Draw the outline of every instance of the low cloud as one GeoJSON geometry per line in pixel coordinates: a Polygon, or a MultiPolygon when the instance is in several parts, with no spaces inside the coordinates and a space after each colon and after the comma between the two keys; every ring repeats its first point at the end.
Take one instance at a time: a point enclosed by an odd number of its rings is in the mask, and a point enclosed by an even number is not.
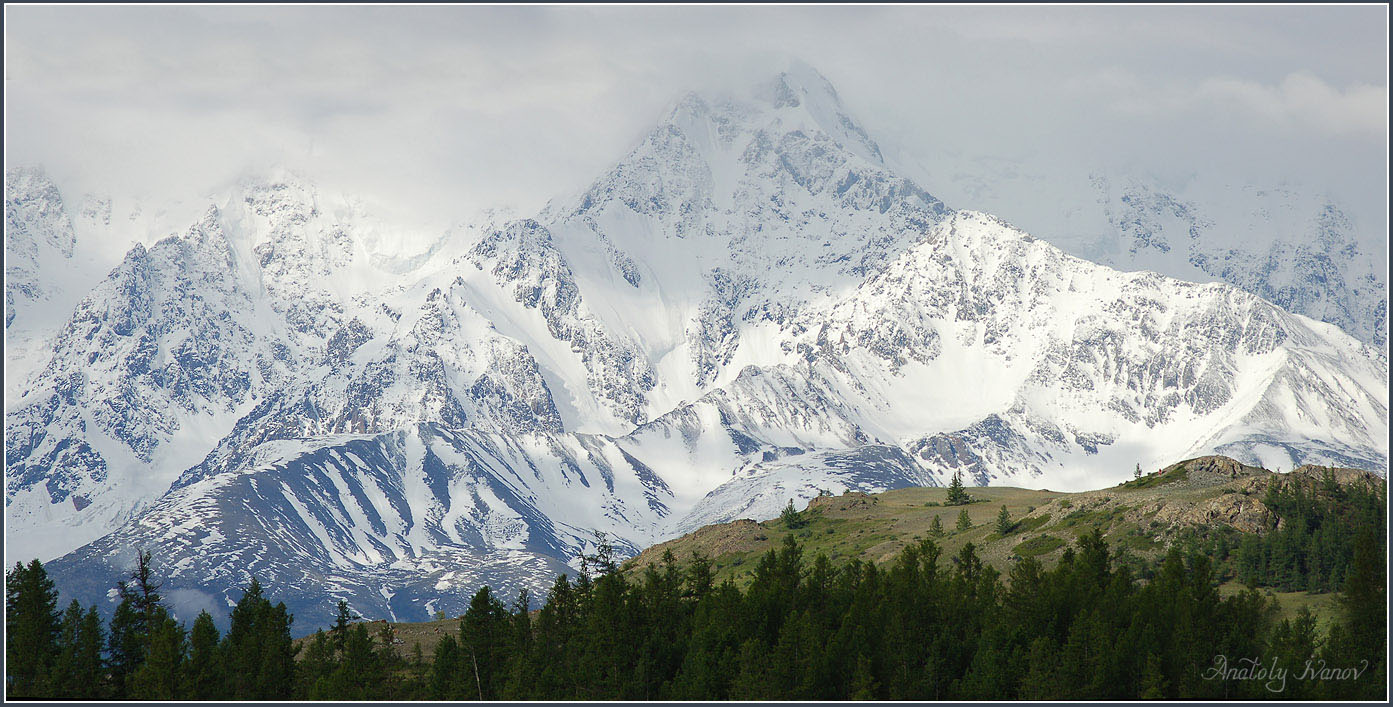
{"type": "Polygon", "coordinates": [[[1296,178],[1354,201],[1356,208],[1381,217],[1387,205],[1381,188],[1386,150],[1387,84],[1384,66],[1387,16],[1384,8],[606,7],[6,7],[6,159],[40,163],[77,188],[192,196],[274,163],[303,171],[325,184],[418,213],[450,218],[500,204],[528,213],[555,195],[579,189],[637,142],[646,128],[683,92],[747,83],[796,56],[820,68],[886,150],[927,183],[981,160],[1047,164],[1051,170],[1085,172],[1104,162],[1154,174],[1203,170],[1238,180],[1296,178]]]}

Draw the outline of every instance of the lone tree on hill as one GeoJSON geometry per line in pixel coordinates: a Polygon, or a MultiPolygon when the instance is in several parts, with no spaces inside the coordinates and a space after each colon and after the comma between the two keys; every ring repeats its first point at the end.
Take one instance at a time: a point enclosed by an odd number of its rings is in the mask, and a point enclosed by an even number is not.
{"type": "Polygon", "coordinates": [[[1142,470],[1138,462],[1134,471],[1134,478],[1139,479],[1142,475],[1142,470]]]}
{"type": "Polygon", "coordinates": [[[795,510],[793,501],[791,498],[788,503],[780,515],[780,519],[788,529],[795,529],[803,527],[806,523],[801,516],[799,512],[795,510]]]}
{"type": "Polygon", "coordinates": [[[950,483],[947,496],[947,505],[966,505],[969,501],[969,497],[964,488],[960,472],[955,471],[950,483]]]}
{"type": "Polygon", "coordinates": [[[929,530],[931,536],[936,538],[944,536],[944,529],[940,517],[935,514],[929,530]]]}
{"type": "Polygon", "coordinates": [[[996,520],[996,529],[997,533],[1003,536],[1008,535],[1014,527],[1014,523],[1011,519],[1006,507],[1002,505],[996,520]]]}
{"type": "Polygon", "coordinates": [[[970,529],[973,525],[966,509],[963,509],[960,513],[957,522],[956,529],[959,531],[964,531],[970,529]]]}

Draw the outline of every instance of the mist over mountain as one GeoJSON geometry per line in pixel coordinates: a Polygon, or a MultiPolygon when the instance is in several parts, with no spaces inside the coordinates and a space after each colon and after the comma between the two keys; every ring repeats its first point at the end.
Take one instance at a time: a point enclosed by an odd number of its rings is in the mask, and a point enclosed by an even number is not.
{"type": "Polygon", "coordinates": [[[332,598],[346,598],[360,615],[415,619],[459,610],[477,584],[542,589],[604,533],[626,554],[713,522],[766,517],[821,493],[942,485],[956,471],[978,484],[1094,489],[1175,460],[1215,453],[1276,469],[1318,463],[1388,471],[1387,285],[1335,204],[1297,194],[1243,187],[1199,205],[1137,181],[1096,179],[1102,235],[1052,245],[988,214],[941,201],[895,168],[824,77],[800,63],[742,92],[687,94],[588,187],[523,218],[492,215],[431,232],[375,216],[359,199],[321,190],[310,176],[278,170],[243,180],[204,202],[167,204],[67,195],[38,168],[6,168],[6,541],[48,561],[61,589],[89,602],[105,596],[138,546],[155,552],[180,611],[223,610],[250,575],[281,588],[303,631],[328,621],[332,598]]]}

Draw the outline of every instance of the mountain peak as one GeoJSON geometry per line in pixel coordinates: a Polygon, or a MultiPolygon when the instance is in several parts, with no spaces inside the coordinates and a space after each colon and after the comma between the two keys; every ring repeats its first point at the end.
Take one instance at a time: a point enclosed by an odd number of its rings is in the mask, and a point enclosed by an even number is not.
{"type": "Polygon", "coordinates": [[[779,133],[816,131],[826,134],[841,146],[878,167],[885,167],[879,146],[849,113],[832,83],[810,65],[797,60],[791,60],[775,74],[749,83],[741,90],[702,93],[689,91],[677,101],[659,125],[658,130],[676,128],[688,134],[705,133],[712,124],[724,135],[737,126],[748,132],[766,131],[779,133]]]}
{"type": "Polygon", "coordinates": [[[772,78],[758,84],[755,89],[756,96],[778,108],[789,106],[796,107],[800,105],[806,100],[819,104],[841,108],[840,98],[835,88],[830,81],[813,67],[799,60],[791,60],[787,67],[780,71],[772,78]]]}

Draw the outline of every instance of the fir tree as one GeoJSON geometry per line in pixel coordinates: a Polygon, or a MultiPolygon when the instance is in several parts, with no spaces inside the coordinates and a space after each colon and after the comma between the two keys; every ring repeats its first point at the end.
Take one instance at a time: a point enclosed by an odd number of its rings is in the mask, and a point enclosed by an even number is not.
{"type": "Polygon", "coordinates": [[[1008,535],[1014,527],[1014,523],[1011,518],[1005,506],[1003,504],[997,517],[995,528],[997,533],[1002,536],[1008,535]]]}
{"type": "Polygon", "coordinates": [[[780,521],[789,529],[798,529],[802,527],[806,524],[799,513],[795,508],[792,498],[780,514],[780,521]]]}
{"type": "Polygon", "coordinates": [[[396,648],[398,639],[391,623],[383,622],[379,628],[375,638],[377,649],[376,659],[378,668],[379,679],[373,693],[375,699],[390,700],[401,699],[403,688],[402,676],[406,668],[406,663],[396,648]]]}
{"type": "Polygon", "coordinates": [[[463,691],[460,682],[462,675],[459,646],[454,636],[446,635],[437,644],[430,674],[429,696],[435,700],[457,700],[463,698],[463,691]]]}
{"type": "Polygon", "coordinates": [[[101,698],[105,696],[105,685],[106,665],[103,656],[104,637],[101,619],[95,606],[88,608],[84,618],[78,642],[78,652],[74,680],[81,686],[79,691],[84,698],[101,698]]]}
{"type": "Polygon", "coordinates": [[[335,650],[341,654],[345,650],[349,629],[352,622],[361,618],[352,612],[345,600],[340,599],[336,606],[336,618],[330,632],[335,650]]]}
{"type": "Polygon", "coordinates": [[[373,639],[364,623],[357,623],[348,629],[343,655],[336,669],[329,679],[329,695],[334,700],[371,700],[380,698],[380,689],[386,676],[379,651],[375,648],[373,639]]]}
{"type": "Polygon", "coordinates": [[[58,594],[41,563],[36,558],[26,566],[18,563],[6,574],[6,658],[7,696],[14,698],[35,698],[44,696],[57,656],[62,617],[57,608],[58,594]]]}
{"type": "Polygon", "coordinates": [[[952,477],[948,491],[946,504],[951,506],[954,505],[965,505],[970,501],[969,496],[965,490],[961,474],[960,472],[955,471],[952,477]]]}
{"type": "MultiPolygon", "coordinates": [[[[63,619],[59,631],[59,644],[53,670],[49,675],[49,685],[45,691],[46,697],[60,697],[60,699],[76,699],[85,695],[80,691],[85,688],[91,688],[92,683],[79,682],[78,669],[79,652],[81,654],[82,630],[85,614],[80,603],[74,598],[63,613],[63,619]]],[[[101,678],[99,673],[92,678],[101,678]]]]}
{"type": "Polygon", "coordinates": [[[146,662],[153,628],[168,615],[161,603],[160,583],[155,581],[152,556],[148,550],[143,549],[136,552],[136,563],[127,580],[119,581],[116,585],[120,601],[110,624],[109,645],[112,690],[114,697],[123,698],[131,695],[130,681],[137,670],[146,662]]]}
{"type": "Polygon", "coordinates": [[[211,615],[202,610],[194,621],[190,634],[190,651],[186,671],[185,698],[193,700],[209,700],[222,697],[225,680],[221,656],[219,654],[219,633],[211,615]]]}
{"type": "Polygon", "coordinates": [[[793,506],[793,498],[789,498],[787,506],[779,513],[779,520],[788,529],[792,530],[801,525],[797,510],[793,506]]]}
{"type": "Polygon", "coordinates": [[[1142,470],[1140,466],[1139,461],[1134,470],[1134,479],[1140,479],[1142,475],[1142,470]]]}
{"type": "Polygon", "coordinates": [[[871,660],[864,654],[860,654],[857,658],[855,671],[852,677],[850,688],[850,700],[876,700],[879,686],[874,677],[871,667],[871,660]]]}
{"type": "Polygon", "coordinates": [[[128,693],[128,679],[144,660],[144,639],[140,614],[136,608],[135,596],[118,585],[121,599],[112,617],[108,634],[108,663],[111,696],[118,699],[125,698],[128,693]]]}
{"type": "Polygon", "coordinates": [[[1165,699],[1166,682],[1162,670],[1160,657],[1154,653],[1149,653],[1146,657],[1138,696],[1142,699],[1165,699]]]}
{"type": "MultiPolygon", "coordinates": [[[[493,595],[486,585],[475,594],[461,622],[460,643],[466,675],[465,683],[472,683],[473,689],[465,692],[469,699],[489,700],[497,698],[497,678],[504,673],[501,669],[502,657],[508,638],[509,615],[505,608],[493,595]]],[[[611,572],[604,577],[613,576],[611,572]]]]}
{"type": "Polygon", "coordinates": [[[930,525],[929,532],[932,537],[941,538],[945,533],[940,517],[935,515],[930,525]]]}
{"type": "Polygon", "coordinates": [[[149,620],[149,632],[145,659],[131,676],[130,697],[143,700],[174,700],[184,698],[186,650],[187,644],[185,632],[182,626],[161,608],[156,608],[149,620]]]}
{"type": "Polygon", "coordinates": [[[264,596],[259,582],[254,578],[231,613],[231,625],[220,647],[227,668],[228,686],[225,698],[270,700],[287,699],[293,694],[296,649],[290,637],[291,618],[283,603],[273,605],[264,596]]]}
{"type": "Polygon", "coordinates": [[[710,560],[704,554],[694,551],[687,569],[687,577],[688,595],[697,600],[701,599],[710,593],[714,585],[714,577],[710,560]]]}
{"type": "Polygon", "coordinates": [[[960,532],[968,530],[972,527],[972,523],[968,513],[967,509],[963,509],[959,514],[956,525],[956,530],[960,532]]]}
{"type": "Polygon", "coordinates": [[[295,693],[300,700],[320,700],[332,698],[328,682],[339,666],[338,653],[330,636],[320,629],[305,644],[302,657],[297,667],[296,673],[298,686],[295,693]]]}

